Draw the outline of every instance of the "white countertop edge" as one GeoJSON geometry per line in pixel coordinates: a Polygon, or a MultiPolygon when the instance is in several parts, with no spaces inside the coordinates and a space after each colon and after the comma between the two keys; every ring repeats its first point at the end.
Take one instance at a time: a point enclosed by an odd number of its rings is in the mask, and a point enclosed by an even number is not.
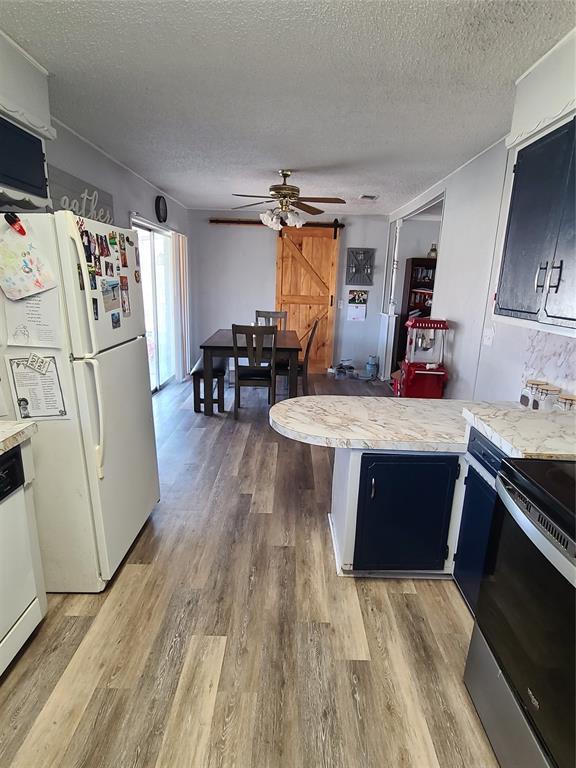
{"type": "Polygon", "coordinates": [[[468,409],[464,407],[463,412],[463,416],[466,421],[494,444],[498,448],[510,458],[523,458],[525,455],[502,437],[492,428],[483,421],[481,416],[473,413],[468,409]]]}
{"type": "Polygon", "coordinates": [[[38,428],[36,422],[32,421],[21,422],[15,421],[0,421],[0,455],[25,442],[29,439],[37,432],[38,428]]]}
{"type": "Polygon", "coordinates": [[[326,447],[352,449],[368,451],[373,450],[437,452],[462,454],[466,453],[466,442],[433,442],[416,439],[408,441],[371,439],[365,440],[354,438],[340,438],[314,435],[297,431],[280,424],[270,415],[269,422],[271,427],[280,434],[288,438],[304,443],[326,447]]]}
{"type": "MultiPolygon", "coordinates": [[[[498,429],[491,426],[484,421],[484,418],[491,418],[482,414],[474,413],[470,408],[464,407],[463,412],[463,416],[467,423],[488,439],[498,448],[510,458],[554,459],[559,460],[574,460],[576,451],[568,451],[550,446],[541,448],[537,450],[526,449],[522,450],[516,447],[499,433],[498,429]]],[[[495,414],[497,418],[504,418],[508,409],[502,409],[501,413],[495,414]]],[[[527,412],[529,418],[531,412],[527,412]]]]}

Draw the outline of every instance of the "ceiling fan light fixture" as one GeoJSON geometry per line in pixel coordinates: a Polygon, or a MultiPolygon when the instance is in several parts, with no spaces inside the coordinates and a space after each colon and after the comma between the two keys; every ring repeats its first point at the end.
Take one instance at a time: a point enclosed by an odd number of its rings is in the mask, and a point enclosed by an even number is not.
{"type": "Polygon", "coordinates": [[[288,184],[287,180],[293,173],[289,170],[282,170],[278,172],[282,178],[282,184],[272,184],[268,191],[268,195],[258,195],[233,193],[235,196],[262,199],[262,202],[255,202],[233,208],[249,208],[266,203],[275,203],[276,207],[259,215],[263,224],[278,231],[285,225],[301,228],[305,222],[300,211],[314,216],[325,212],[311,203],[346,204],[344,199],[337,197],[300,197],[300,188],[292,184],[288,184]]]}
{"type": "Polygon", "coordinates": [[[266,226],[274,230],[279,231],[285,225],[293,227],[300,228],[304,225],[305,221],[301,214],[293,209],[283,210],[280,208],[274,208],[266,211],[260,214],[260,221],[266,226]]]}
{"type": "Polygon", "coordinates": [[[291,210],[287,213],[286,220],[287,225],[292,227],[301,228],[304,224],[304,220],[302,216],[296,211],[291,210]]]}
{"type": "Polygon", "coordinates": [[[260,215],[260,219],[263,224],[268,227],[272,229],[277,231],[281,230],[283,225],[283,221],[279,209],[270,209],[261,214],[260,215]]]}
{"type": "Polygon", "coordinates": [[[269,227],[272,225],[273,215],[273,210],[268,210],[263,213],[260,214],[260,219],[264,225],[269,227]]]}
{"type": "Polygon", "coordinates": [[[282,230],[283,225],[283,221],[279,213],[277,213],[273,216],[271,225],[270,226],[273,230],[278,231],[282,230]]]}

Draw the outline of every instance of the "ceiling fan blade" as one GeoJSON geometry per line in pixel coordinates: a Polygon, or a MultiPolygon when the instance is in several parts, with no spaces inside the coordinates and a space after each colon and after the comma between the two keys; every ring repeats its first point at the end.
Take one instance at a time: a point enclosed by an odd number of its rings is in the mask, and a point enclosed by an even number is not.
{"type": "Polygon", "coordinates": [[[251,195],[235,193],[231,193],[234,195],[232,196],[237,196],[251,198],[262,198],[266,199],[269,198],[269,194],[268,196],[264,195],[251,195]]]}
{"type": "Polygon", "coordinates": [[[231,210],[235,210],[266,204],[274,201],[271,199],[267,199],[269,200],[260,200],[256,202],[250,204],[239,206],[238,206],[231,208],[231,210]]]}
{"type": "Polygon", "coordinates": [[[300,199],[291,203],[293,207],[297,208],[309,214],[313,215],[317,215],[325,212],[315,207],[305,204],[307,203],[302,203],[300,199]]]}
{"type": "Polygon", "coordinates": [[[341,198],[335,197],[299,197],[298,200],[306,202],[319,202],[335,204],[344,204],[347,202],[341,198]]]}

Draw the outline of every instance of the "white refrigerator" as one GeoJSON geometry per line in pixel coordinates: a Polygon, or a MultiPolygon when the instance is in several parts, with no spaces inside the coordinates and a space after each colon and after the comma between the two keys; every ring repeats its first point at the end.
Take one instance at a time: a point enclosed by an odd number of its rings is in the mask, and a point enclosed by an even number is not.
{"type": "Polygon", "coordinates": [[[0,252],[17,254],[23,248],[52,274],[56,287],[12,302],[0,289],[0,325],[2,348],[0,371],[5,419],[34,419],[39,431],[32,441],[36,474],[34,488],[40,542],[47,592],[99,592],[110,580],[160,497],[137,237],[136,232],[76,217],[72,212],[63,212],[18,214],[26,235],[17,233],[0,214],[0,252]]]}

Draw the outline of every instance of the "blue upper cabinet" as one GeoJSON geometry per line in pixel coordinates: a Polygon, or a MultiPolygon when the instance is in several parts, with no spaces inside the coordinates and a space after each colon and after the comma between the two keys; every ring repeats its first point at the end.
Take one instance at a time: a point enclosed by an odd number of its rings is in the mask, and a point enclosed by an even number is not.
{"type": "Polygon", "coordinates": [[[567,192],[563,208],[559,234],[555,252],[550,269],[549,287],[546,293],[542,313],[544,322],[570,326],[574,326],[576,295],[576,247],[575,226],[576,208],[575,191],[576,183],[574,150],[571,159],[568,177],[567,192]]]}
{"type": "Polygon", "coordinates": [[[503,256],[495,310],[497,314],[527,319],[549,324],[576,327],[576,254],[574,246],[574,145],[575,123],[574,119],[519,151],[517,156],[503,256]]]}
{"type": "Polygon", "coordinates": [[[364,454],[362,458],[355,543],[354,570],[419,571],[442,571],[448,554],[447,541],[454,488],[458,469],[458,457],[434,454],[364,454]]]}
{"type": "Polygon", "coordinates": [[[12,123],[0,117],[0,146],[2,150],[0,154],[0,185],[6,185],[11,188],[43,198],[47,198],[47,182],[45,170],[45,158],[42,140],[12,123]]]}

